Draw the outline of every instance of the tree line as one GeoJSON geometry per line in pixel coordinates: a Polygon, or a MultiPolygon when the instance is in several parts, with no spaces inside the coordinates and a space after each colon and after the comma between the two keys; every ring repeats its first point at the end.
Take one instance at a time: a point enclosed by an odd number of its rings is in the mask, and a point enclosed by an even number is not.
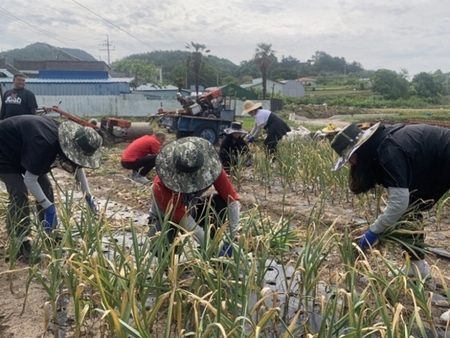
{"type": "Polygon", "coordinates": [[[448,95],[450,94],[449,87],[449,74],[445,74],[440,70],[438,70],[433,73],[422,72],[415,75],[410,82],[408,79],[409,75],[405,69],[398,73],[394,71],[386,69],[380,69],[375,71],[372,77],[372,84],[371,88],[373,92],[381,95],[385,99],[391,100],[404,99],[411,97],[417,97],[431,103],[436,103],[441,96],[448,95]]]}
{"type": "Polygon", "coordinates": [[[272,48],[272,44],[262,43],[257,45],[253,59],[242,61],[238,66],[226,59],[222,59],[212,55],[205,45],[198,43],[192,42],[185,46],[191,51],[156,51],[131,55],[113,64],[114,69],[120,71],[124,70],[123,64],[124,60],[140,60],[145,63],[151,64],[157,69],[162,69],[163,81],[175,85],[182,84],[185,89],[198,82],[205,87],[224,85],[232,83],[239,85],[249,83],[255,78],[269,79],[274,81],[294,79],[307,76],[317,76],[324,72],[334,72],[343,74],[360,73],[365,71],[359,62],[348,62],[342,57],[334,57],[322,51],[318,51],[309,59],[303,62],[292,56],[281,56],[280,60],[276,57],[276,52],[272,48]]]}
{"type": "Polygon", "coordinates": [[[392,70],[382,69],[375,71],[367,70],[357,61],[349,62],[343,57],[336,57],[322,51],[318,51],[309,59],[302,62],[293,56],[282,56],[279,61],[270,43],[261,43],[256,46],[254,55],[250,60],[246,60],[237,65],[226,59],[221,59],[210,54],[210,50],[203,44],[192,42],[185,47],[190,51],[158,51],[132,55],[117,62],[114,66],[115,70],[125,72],[135,77],[135,84],[152,82],[157,85],[161,85],[154,75],[159,68],[163,76],[162,84],[172,84],[182,88],[189,88],[193,83],[195,91],[199,92],[199,86],[209,87],[229,84],[233,83],[239,85],[249,83],[255,78],[262,78],[262,99],[266,98],[266,84],[267,80],[279,81],[297,79],[301,77],[316,77],[318,85],[347,85],[360,90],[369,89],[387,100],[407,99],[412,96],[431,103],[437,102],[442,95],[449,95],[449,74],[445,74],[438,70],[433,74],[422,72],[416,75],[409,82],[409,73],[404,69],[398,73],[392,70]],[[136,69],[138,64],[141,68],[143,76],[136,69]]]}

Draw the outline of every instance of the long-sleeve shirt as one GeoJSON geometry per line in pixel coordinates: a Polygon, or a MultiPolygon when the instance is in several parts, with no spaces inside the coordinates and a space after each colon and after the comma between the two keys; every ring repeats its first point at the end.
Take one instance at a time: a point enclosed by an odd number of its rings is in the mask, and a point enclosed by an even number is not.
{"type": "MultiPolygon", "coordinates": [[[[202,191],[196,194],[188,194],[176,193],[165,187],[160,178],[156,176],[153,182],[152,191],[157,206],[164,215],[170,206],[171,206],[172,217],[171,218],[174,222],[179,223],[184,217],[188,215],[189,202],[194,198],[202,194],[205,190],[202,191]]],[[[227,176],[225,171],[223,169],[222,172],[213,184],[214,187],[223,200],[228,201],[228,203],[239,200],[238,195],[227,176]]]]}
{"type": "Polygon", "coordinates": [[[371,230],[377,233],[384,231],[386,227],[397,221],[401,217],[408,207],[415,203],[420,202],[418,208],[426,210],[436,203],[450,188],[450,176],[448,172],[450,165],[450,130],[445,128],[427,125],[408,125],[403,127],[395,126],[387,126],[372,136],[378,144],[375,146],[373,155],[374,163],[374,171],[376,182],[388,188],[389,200],[386,209],[371,226],[371,230]]]}
{"type": "Polygon", "coordinates": [[[121,157],[121,161],[126,162],[134,162],[137,160],[150,154],[154,155],[159,153],[161,145],[159,139],[154,135],[144,135],[134,141],[126,148],[121,157]]]}

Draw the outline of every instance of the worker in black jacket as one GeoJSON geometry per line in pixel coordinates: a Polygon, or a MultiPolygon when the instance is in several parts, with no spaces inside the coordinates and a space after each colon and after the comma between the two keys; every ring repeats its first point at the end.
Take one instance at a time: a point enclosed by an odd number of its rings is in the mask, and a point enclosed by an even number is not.
{"type": "Polygon", "coordinates": [[[3,120],[7,118],[12,116],[25,115],[35,115],[36,113],[37,104],[36,99],[34,93],[30,91],[25,88],[25,76],[19,73],[14,75],[13,80],[13,88],[6,91],[2,98],[2,104],[0,112],[0,120],[3,120]]]}
{"type": "Polygon", "coordinates": [[[229,176],[231,171],[232,166],[236,165],[239,161],[239,157],[243,158],[241,162],[248,166],[249,162],[249,150],[247,142],[242,138],[248,133],[242,129],[242,122],[232,122],[230,128],[224,129],[224,133],[227,134],[223,140],[220,146],[219,155],[221,162],[224,168],[229,176]]]}
{"type": "Polygon", "coordinates": [[[57,225],[57,214],[54,202],[53,188],[47,174],[56,166],[74,174],[81,187],[90,208],[95,212],[96,206],[91,194],[83,168],[96,168],[100,166],[102,138],[94,129],[82,126],[72,121],[66,121],[61,124],[49,118],[32,115],[11,116],[0,122],[0,179],[5,184],[9,197],[9,202],[6,220],[8,235],[16,241],[20,241],[19,254],[25,261],[29,261],[32,256],[32,247],[28,235],[30,231],[30,215],[28,194],[29,192],[35,197],[40,220],[46,233],[50,236],[57,225]]]}
{"type": "MultiPolygon", "coordinates": [[[[332,147],[340,156],[333,169],[338,170],[348,162],[350,163],[349,185],[352,192],[356,194],[367,192],[378,184],[388,189],[388,203],[384,211],[375,221],[360,239],[358,245],[363,249],[375,245],[379,235],[396,222],[406,213],[413,219],[421,220],[421,211],[429,210],[450,188],[450,130],[441,127],[426,125],[382,125],[378,123],[365,131],[360,130],[355,124],[349,125],[336,135],[331,143],[332,147]]],[[[405,247],[411,258],[412,268],[405,272],[413,276],[414,265],[423,277],[429,274],[430,270],[423,251],[424,243],[424,236],[422,233],[416,236],[410,235],[413,246],[405,247]]]]}

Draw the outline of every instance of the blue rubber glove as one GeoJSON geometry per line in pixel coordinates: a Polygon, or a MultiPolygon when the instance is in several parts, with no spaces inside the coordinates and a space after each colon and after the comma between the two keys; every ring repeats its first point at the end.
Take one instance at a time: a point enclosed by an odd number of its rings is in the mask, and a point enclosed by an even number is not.
{"type": "Polygon", "coordinates": [[[364,234],[359,240],[358,242],[358,246],[363,250],[365,250],[374,245],[379,235],[373,232],[369,229],[364,234]]]}
{"type": "Polygon", "coordinates": [[[254,141],[254,136],[249,136],[248,139],[248,143],[253,143],[254,141]]]}
{"type": "Polygon", "coordinates": [[[48,208],[44,210],[44,230],[47,234],[51,234],[52,230],[56,228],[58,224],[58,223],[55,206],[53,204],[48,207],[48,208]]]}
{"type": "Polygon", "coordinates": [[[94,199],[91,195],[87,195],[86,194],[85,199],[89,207],[93,213],[97,213],[98,211],[97,206],[94,200],[94,199]]]}
{"type": "Polygon", "coordinates": [[[224,242],[223,246],[219,253],[219,257],[225,257],[223,256],[232,257],[233,253],[233,249],[231,245],[227,242],[224,242]]]}

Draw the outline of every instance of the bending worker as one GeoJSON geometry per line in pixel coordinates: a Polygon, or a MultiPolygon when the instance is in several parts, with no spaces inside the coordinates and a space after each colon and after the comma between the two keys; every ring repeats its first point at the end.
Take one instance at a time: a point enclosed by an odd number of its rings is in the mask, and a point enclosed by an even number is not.
{"type": "MultiPolygon", "coordinates": [[[[450,176],[447,171],[450,166],[450,130],[445,128],[427,125],[382,125],[378,123],[365,131],[360,130],[355,124],[350,124],[337,134],[330,145],[340,156],[333,169],[338,170],[350,162],[349,183],[350,190],[356,194],[365,193],[377,185],[381,185],[387,189],[389,199],[385,209],[371,225],[357,244],[363,249],[376,245],[378,237],[404,216],[423,227],[421,212],[432,208],[450,188],[450,176]]],[[[408,235],[409,241],[405,240],[404,250],[411,258],[411,269],[402,272],[413,276],[415,267],[423,277],[431,272],[425,259],[425,245],[423,232],[408,235]]]]}
{"type": "MultiPolygon", "coordinates": [[[[169,143],[162,148],[156,159],[156,167],[157,175],[153,182],[152,191],[154,197],[150,212],[150,237],[162,229],[161,222],[169,211],[170,220],[187,230],[193,232],[196,240],[204,247],[205,243],[205,230],[212,224],[214,228],[209,229],[212,236],[217,228],[224,224],[227,214],[230,225],[230,239],[234,238],[239,224],[240,212],[239,198],[226,173],[223,169],[217,152],[210,142],[202,138],[196,137],[185,137],[169,143]],[[205,191],[213,185],[217,194],[202,196],[205,191]],[[209,211],[209,217],[204,214],[209,211]]],[[[176,235],[176,227],[171,225],[167,235],[170,244],[176,235]]],[[[230,254],[230,246],[226,241],[221,249],[220,255],[230,254]]]]}
{"type": "Polygon", "coordinates": [[[159,131],[152,135],[145,135],[135,140],[126,148],[121,157],[121,163],[123,168],[132,170],[131,179],[139,183],[144,184],[149,182],[146,176],[155,166],[156,157],[159,152],[161,145],[166,141],[166,133],[159,131]]]}
{"type": "Polygon", "coordinates": [[[291,131],[290,127],[279,117],[271,111],[262,108],[262,103],[254,103],[250,100],[244,101],[244,110],[241,115],[248,114],[255,118],[255,125],[249,134],[247,139],[249,143],[253,142],[255,137],[257,137],[263,128],[267,131],[267,136],[264,141],[264,145],[265,145],[269,155],[275,155],[278,142],[286,134],[291,131]]]}
{"type": "Polygon", "coordinates": [[[7,214],[6,222],[8,234],[20,242],[19,255],[27,262],[31,256],[31,242],[27,237],[30,232],[30,217],[28,191],[36,198],[39,218],[47,234],[51,234],[57,225],[57,219],[52,186],[47,174],[55,165],[71,173],[75,174],[87,201],[91,209],[95,210],[96,206],[91,195],[83,167],[96,168],[100,167],[100,159],[101,155],[99,149],[102,144],[102,138],[96,131],[88,127],[83,127],[71,121],[67,121],[60,124],[50,118],[32,115],[14,116],[0,122],[0,178],[5,184],[10,198],[7,214]]]}

